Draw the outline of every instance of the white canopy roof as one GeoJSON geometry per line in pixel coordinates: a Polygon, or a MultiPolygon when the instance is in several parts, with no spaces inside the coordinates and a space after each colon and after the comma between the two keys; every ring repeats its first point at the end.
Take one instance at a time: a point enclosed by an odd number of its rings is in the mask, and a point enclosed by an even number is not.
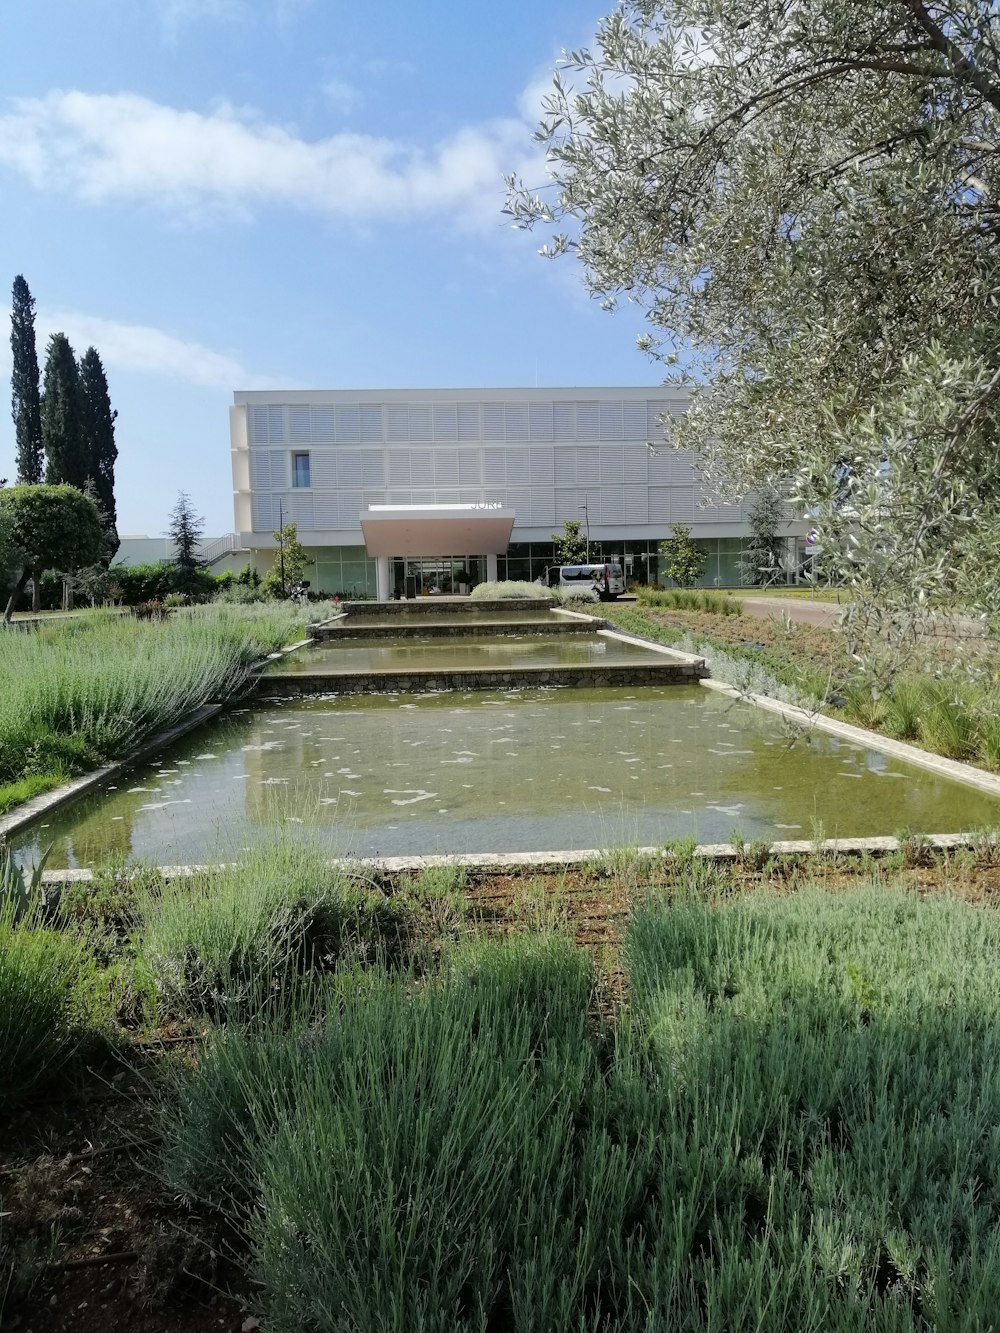
{"type": "Polygon", "coordinates": [[[490,504],[474,505],[441,504],[424,506],[402,505],[373,505],[359,517],[369,556],[467,556],[505,553],[509,544],[515,515],[513,510],[490,504]]]}

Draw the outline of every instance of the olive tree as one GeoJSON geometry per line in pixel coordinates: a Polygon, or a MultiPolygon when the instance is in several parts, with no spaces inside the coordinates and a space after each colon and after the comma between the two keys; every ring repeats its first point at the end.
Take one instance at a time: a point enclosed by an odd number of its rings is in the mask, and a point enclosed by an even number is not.
{"type": "Polygon", "coordinates": [[[511,181],[508,209],[518,226],[553,225],[545,255],[576,254],[589,288],[611,308],[621,294],[645,307],[650,326],[640,345],[695,388],[692,405],[669,439],[696,450],[713,489],[737,496],[763,484],[781,482],[820,535],[829,572],[853,585],[859,630],[866,620],[869,643],[900,643],[922,612],[963,602],[989,612],[1000,606],[1000,320],[1000,12],[991,0],[627,0],[602,21],[592,48],[571,53],[558,73],[538,133],[548,151],[549,185],[511,181]]]}
{"type": "Polygon", "coordinates": [[[67,485],[17,485],[13,487],[0,489],[0,529],[6,525],[16,567],[20,573],[8,600],[3,620],[9,622],[17,601],[30,579],[34,579],[36,593],[41,575],[48,568],[68,573],[96,563],[100,555],[101,529],[97,508],[92,500],[74,487],[67,485]]]}

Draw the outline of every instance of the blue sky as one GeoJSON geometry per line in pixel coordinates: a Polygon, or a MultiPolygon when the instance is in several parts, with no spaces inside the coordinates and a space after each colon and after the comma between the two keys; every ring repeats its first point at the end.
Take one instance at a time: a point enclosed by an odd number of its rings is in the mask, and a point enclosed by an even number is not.
{"type": "MultiPolygon", "coordinates": [[[[539,101],[561,50],[588,42],[602,11],[560,0],[482,6],[374,0],[87,0],[5,0],[0,13],[0,251],[6,262],[3,291],[21,271],[37,300],[40,361],[49,332],[63,328],[80,354],[92,342],[102,354],[117,410],[119,528],[122,533],[161,533],[179,488],[187,488],[212,535],[232,529],[227,412],[233,389],[628,384],[656,384],[657,370],[634,348],[641,321],[633,309],[609,317],[586,294],[573,260],[550,263],[536,256],[543,237],[515,232],[501,215],[503,171],[522,169],[532,184],[544,183],[544,167],[531,137],[539,101]]],[[[7,411],[0,413],[0,475],[13,476],[13,428],[7,411]]],[[[0,342],[0,376],[10,378],[7,336],[0,342]]]]}

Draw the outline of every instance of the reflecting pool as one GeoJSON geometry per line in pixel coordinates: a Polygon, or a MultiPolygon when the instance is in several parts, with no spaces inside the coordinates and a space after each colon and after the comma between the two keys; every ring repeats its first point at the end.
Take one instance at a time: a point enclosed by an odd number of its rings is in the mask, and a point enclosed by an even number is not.
{"type": "Polygon", "coordinates": [[[477,638],[416,636],[399,639],[390,637],[340,641],[327,640],[283,658],[268,670],[284,674],[319,674],[343,672],[397,671],[409,668],[430,670],[501,669],[525,666],[601,665],[612,662],[641,664],[663,662],[665,655],[653,649],[607,634],[596,633],[591,635],[563,634],[477,638]]]}
{"type": "Polygon", "coordinates": [[[724,842],[738,829],[746,838],[768,839],[968,830],[998,821],[1000,802],[985,794],[820,733],[797,737],[776,716],[692,685],[626,689],[530,689],[502,692],[354,696],[324,701],[290,701],[227,714],[134,770],[113,788],[58,811],[13,845],[32,856],[51,843],[50,866],[95,864],[116,853],[168,864],[219,860],[290,823],[339,854],[380,855],[572,849],[626,844],[655,845],[678,836],[724,842]]]}

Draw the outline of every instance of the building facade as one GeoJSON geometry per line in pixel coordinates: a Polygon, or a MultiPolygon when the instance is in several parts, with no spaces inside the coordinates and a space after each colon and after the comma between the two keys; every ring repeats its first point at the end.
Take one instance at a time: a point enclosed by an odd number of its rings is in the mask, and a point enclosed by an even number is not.
{"type": "MultiPolygon", "coordinates": [[[[680,417],[688,400],[678,391],[625,388],[276,391],[238,391],[230,414],[236,538],[263,573],[273,563],[278,526],[293,521],[313,563],[306,573],[314,589],[329,594],[392,596],[412,577],[419,587],[455,591],[487,578],[536,579],[553,560],[553,537],[567,520],[579,522],[594,560],[618,556],[633,583],[656,581],[657,546],[675,523],[684,523],[709,556],[702,585],[729,586],[741,583],[740,557],[747,530],[745,507],[723,503],[704,489],[689,454],[665,444],[662,417],[680,417]]],[[[798,541],[804,526],[788,523],[789,542],[798,541]]]]}

